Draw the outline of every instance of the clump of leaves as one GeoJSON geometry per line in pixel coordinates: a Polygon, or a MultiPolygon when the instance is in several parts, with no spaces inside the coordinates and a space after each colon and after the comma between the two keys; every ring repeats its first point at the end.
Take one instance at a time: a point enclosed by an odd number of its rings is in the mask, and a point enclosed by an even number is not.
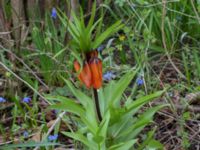
{"type": "Polygon", "coordinates": [[[67,18],[65,14],[61,12],[59,15],[59,17],[63,24],[67,27],[69,32],[73,39],[72,44],[75,49],[80,52],[84,52],[84,53],[97,48],[101,43],[114,33],[116,32],[123,27],[123,23],[122,25],[121,21],[118,21],[109,27],[104,31],[102,33],[102,21],[103,17],[100,17],[96,22],[95,19],[96,9],[96,5],[95,2],[92,8],[91,15],[88,24],[85,23],[84,15],[82,9],[80,9],[80,17],[79,17],[73,12],[71,12],[73,17],[73,19],[72,21],[67,18]]]}
{"type": "Polygon", "coordinates": [[[83,143],[86,149],[96,150],[97,148],[103,150],[112,150],[116,149],[121,150],[127,150],[133,147],[137,149],[142,149],[148,147],[152,147],[153,142],[153,148],[161,148],[162,146],[159,142],[153,139],[153,137],[155,130],[151,131],[147,134],[147,137],[142,144],[138,144],[137,139],[138,134],[143,130],[145,126],[152,122],[155,113],[166,105],[161,105],[146,109],[146,111],[138,115],[136,115],[142,106],[162,95],[164,91],[159,91],[149,95],[145,96],[133,101],[131,98],[128,98],[123,107],[120,103],[123,93],[134,77],[137,71],[129,71],[118,81],[112,81],[106,86],[98,91],[98,95],[100,104],[100,111],[102,116],[102,120],[98,122],[98,118],[95,111],[95,104],[91,97],[88,96],[78,89],[74,87],[70,81],[64,79],[66,83],[76,99],[69,98],[60,96],[48,96],[47,98],[52,102],[56,100],[59,102],[49,107],[55,109],[71,112],[73,114],[73,118],[77,121],[78,130],[70,132],[63,132],[63,134],[74,139],[83,143]]]}

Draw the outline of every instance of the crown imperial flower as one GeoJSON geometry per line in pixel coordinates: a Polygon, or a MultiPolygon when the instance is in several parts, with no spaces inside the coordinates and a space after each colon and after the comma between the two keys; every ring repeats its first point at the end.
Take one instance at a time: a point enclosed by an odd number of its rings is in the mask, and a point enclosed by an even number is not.
{"type": "Polygon", "coordinates": [[[81,82],[88,88],[94,87],[92,88],[97,89],[99,89],[102,85],[102,63],[101,59],[98,58],[98,52],[96,50],[88,53],[86,53],[86,60],[84,60],[83,65],[82,71],[79,63],[76,59],[74,62],[74,65],[75,71],[79,73],[78,77],[81,82]]]}

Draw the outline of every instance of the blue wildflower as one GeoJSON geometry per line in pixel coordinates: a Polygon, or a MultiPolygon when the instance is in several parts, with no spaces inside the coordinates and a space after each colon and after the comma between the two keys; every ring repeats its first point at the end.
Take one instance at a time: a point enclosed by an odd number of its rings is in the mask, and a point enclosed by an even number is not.
{"type": "Polygon", "coordinates": [[[144,82],[142,78],[140,77],[138,78],[137,78],[136,82],[138,86],[140,86],[144,84],[144,82]]]}
{"type": "Polygon", "coordinates": [[[24,138],[27,138],[29,134],[27,131],[24,131],[23,134],[24,138]]]}
{"type": "Polygon", "coordinates": [[[104,45],[102,45],[98,47],[97,50],[99,52],[103,51],[104,47],[104,45]]]}
{"type": "Polygon", "coordinates": [[[58,114],[60,112],[57,110],[53,110],[54,115],[55,114],[58,114]]]}
{"type": "Polygon", "coordinates": [[[29,103],[31,100],[31,98],[29,97],[24,97],[22,101],[25,103],[29,103]]]}
{"type": "Polygon", "coordinates": [[[0,103],[2,103],[6,102],[6,99],[2,97],[0,97],[0,103]]]}
{"type": "Polygon", "coordinates": [[[51,17],[54,19],[58,18],[57,17],[57,12],[55,8],[53,6],[51,13],[51,17]]]}
{"type": "Polygon", "coordinates": [[[106,72],[103,76],[103,78],[105,81],[109,81],[113,79],[114,77],[115,79],[115,75],[111,72],[110,71],[106,72]]]}
{"type": "Polygon", "coordinates": [[[57,140],[58,136],[58,134],[54,134],[56,135],[50,135],[48,136],[48,140],[51,141],[57,140]]]}

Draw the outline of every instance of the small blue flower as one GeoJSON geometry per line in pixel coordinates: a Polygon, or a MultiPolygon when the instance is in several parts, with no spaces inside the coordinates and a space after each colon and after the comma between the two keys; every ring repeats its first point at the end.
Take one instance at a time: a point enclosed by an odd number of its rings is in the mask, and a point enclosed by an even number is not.
{"type": "Polygon", "coordinates": [[[98,47],[97,50],[99,52],[103,51],[104,47],[104,45],[102,45],[98,47]]]}
{"type": "Polygon", "coordinates": [[[103,78],[105,81],[109,81],[115,78],[115,75],[111,72],[110,71],[106,72],[103,76],[103,78]]]}
{"type": "Polygon", "coordinates": [[[142,78],[140,77],[138,78],[137,78],[136,82],[138,86],[140,86],[144,84],[144,82],[142,78]]]}
{"type": "Polygon", "coordinates": [[[6,99],[2,97],[0,97],[0,103],[2,103],[6,102],[6,99]]]}
{"type": "Polygon", "coordinates": [[[27,138],[29,135],[30,134],[26,131],[24,131],[23,134],[24,138],[27,138]]]}
{"type": "Polygon", "coordinates": [[[58,18],[57,17],[57,12],[55,8],[53,6],[51,13],[51,17],[54,19],[58,18]]]}
{"type": "Polygon", "coordinates": [[[50,135],[48,136],[48,140],[51,141],[57,140],[58,136],[58,134],[54,134],[56,135],[50,135]]]}
{"type": "Polygon", "coordinates": [[[29,97],[24,97],[22,101],[25,103],[29,103],[31,100],[31,98],[29,97]]]}
{"type": "Polygon", "coordinates": [[[53,110],[54,115],[55,114],[58,114],[60,112],[57,110],[53,110]]]}

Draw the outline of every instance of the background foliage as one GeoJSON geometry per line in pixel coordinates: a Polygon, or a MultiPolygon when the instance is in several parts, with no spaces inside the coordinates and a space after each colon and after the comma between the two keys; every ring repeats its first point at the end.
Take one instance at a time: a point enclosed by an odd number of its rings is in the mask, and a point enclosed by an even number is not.
{"type": "MultiPolygon", "coordinates": [[[[127,102],[127,96],[134,100],[163,89],[168,89],[164,96],[153,102],[150,102],[139,111],[143,112],[146,109],[159,104],[169,104],[170,106],[157,113],[152,125],[147,126],[139,136],[141,140],[148,139],[145,133],[150,131],[148,135],[152,135],[164,145],[165,149],[196,149],[200,145],[199,126],[199,109],[200,72],[199,47],[200,31],[199,27],[200,21],[200,2],[196,0],[120,0],[114,1],[110,0],[97,0],[97,7],[95,21],[103,17],[101,24],[102,31],[110,26],[118,20],[122,20],[124,27],[117,33],[113,35],[102,44],[98,49],[102,50],[99,55],[103,59],[104,73],[108,71],[112,73],[112,79],[118,81],[126,72],[138,66],[139,70],[125,91],[121,99],[121,103],[127,102]],[[137,81],[143,81],[139,85],[137,81]],[[158,127],[152,130],[154,126],[158,127]]],[[[21,147],[31,146],[36,147],[40,146],[53,149],[57,147],[80,147],[80,143],[65,137],[61,132],[75,130],[77,127],[77,123],[69,114],[65,115],[62,111],[45,110],[52,102],[47,99],[45,94],[49,93],[53,96],[58,95],[71,98],[75,98],[61,76],[70,81],[77,87],[87,95],[92,96],[84,87],[80,85],[73,74],[73,60],[77,57],[77,53],[73,53],[72,38],[69,34],[66,26],[62,23],[61,16],[57,13],[55,17],[52,13],[52,9],[56,8],[57,12],[63,12],[70,20],[73,20],[73,16],[70,12],[72,9],[77,15],[80,14],[79,5],[82,7],[85,20],[89,20],[90,13],[92,9],[92,1],[83,1],[73,0],[69,1],[41,0],[2,0],[0,3],[0,97],[6,100],[0,99],[0,145],[21,143],[21,147]],[[61,145],[53,142],[58,134],[57,140],[61,145]],[[29,141],[42,142],[38,144],[34,143],[29,143],[29,141]],[[29,101],[23,99],[28,97],[32,99],[29,101]],[[22,142],[26,143],[24,146],[22,142]]],[[[104,86],[109,85],[110,81],[104,80],[104,86]]]]}

